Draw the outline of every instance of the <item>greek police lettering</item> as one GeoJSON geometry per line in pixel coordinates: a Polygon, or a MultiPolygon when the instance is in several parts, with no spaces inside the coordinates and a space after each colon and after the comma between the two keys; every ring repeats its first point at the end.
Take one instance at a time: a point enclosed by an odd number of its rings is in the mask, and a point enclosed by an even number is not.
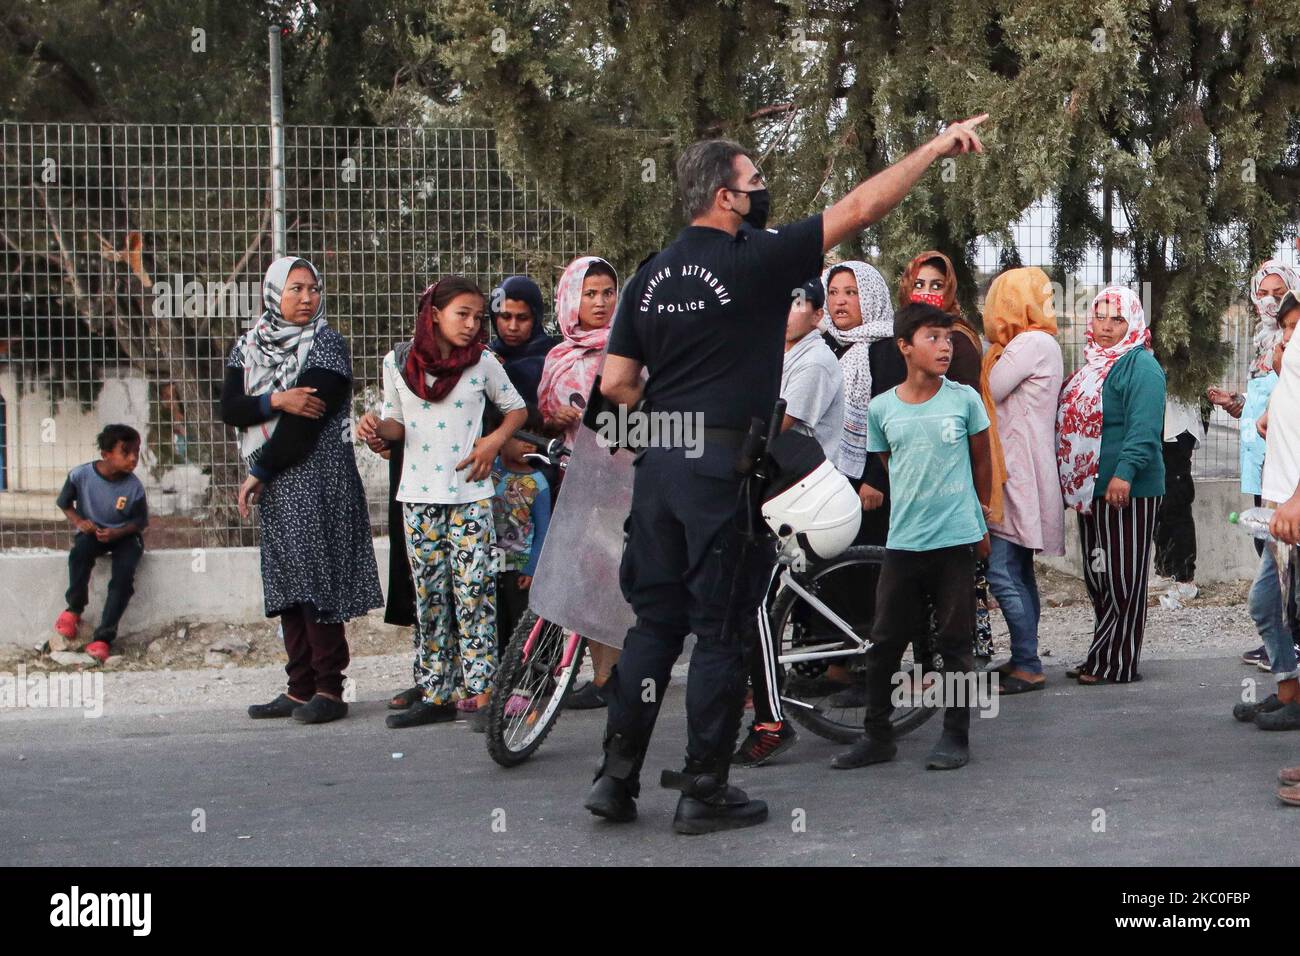
{"type": "MultiPolygon", "coordinates": [[[[665,267],[657,271],[647,279],[644,291],[640,301],[640,312],[650,312],[657,287],[666,280],[673,278],[688,278],[700,282],[713,293],[719,305],[728,305],[731,301],[731,295],[722,281],[707,268],[694,264],[680,265],[675,277],[672,267],[665,267]]],[[[706,308],[705,300],[697,298],[659,303],[656,312],[662,314],[702,311],[706,308]]]]}
{"type": "Polygon", "coordinates": [[[81,894],[78,886],[73,885],[69,893],[54,894],[51,899],[52,910],[49,923],[55,927],[130,927],[136,937],[147,936],[151,933],[151,893],[93,893],[81,894]]]}

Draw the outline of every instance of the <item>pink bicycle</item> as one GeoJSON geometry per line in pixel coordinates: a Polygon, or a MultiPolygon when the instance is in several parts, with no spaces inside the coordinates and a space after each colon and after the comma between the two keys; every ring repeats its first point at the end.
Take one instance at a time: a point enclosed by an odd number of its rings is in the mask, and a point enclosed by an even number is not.
{"type": "MultiPolygon", "coordinates": [[[[488,752],[497,763],[506,767],[515,766],[529,759],[541,745],[556,723],[582,663],[585,638],[528,612],[519,622],[504,652],[497,678],[497,688],[490,699],[487,736],[488,752]]],[[[543,450],[539,454],[526,456],[539,464],[564,469],[570,452],[557,440],[549,440],[520,430],[517,436],[543,450]]]]}

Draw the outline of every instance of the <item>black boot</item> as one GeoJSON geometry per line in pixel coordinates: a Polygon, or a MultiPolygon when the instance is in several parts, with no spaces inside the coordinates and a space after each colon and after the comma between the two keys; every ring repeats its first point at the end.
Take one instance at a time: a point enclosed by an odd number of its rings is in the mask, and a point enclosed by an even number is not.
{"type": "Polygon", "coordinates": [[[604,746],[604,756],[584,805],[592,814],[614,822],[631,822],[637,815],[635,799],[639,794],[639,773],[645,754],[645,746],[639,746],[622,734],[607,736],[604,746]]]}
{"type": "Polygon", "coordinates": [[[750,827],[766,822],[768,815],[767,803],[760,800],[751,800],[743,790],[727,783],[729,762],[719,762],[719,766],[711,770],[698,765],[689,765],[682,773],[663,771],[660,784],[668,789],[679,789],[682,793],[674,815],[673,828],[678,834],[695,835],[750,827]]]}
{"type": "Polygon", "coordinates": [[[946,707],[944,713],[944,725],[941,737],[928,756],[926,765],[927,769],[942,770],[958,769],[969,762],[969,739],[970,707],[946,707]]]}

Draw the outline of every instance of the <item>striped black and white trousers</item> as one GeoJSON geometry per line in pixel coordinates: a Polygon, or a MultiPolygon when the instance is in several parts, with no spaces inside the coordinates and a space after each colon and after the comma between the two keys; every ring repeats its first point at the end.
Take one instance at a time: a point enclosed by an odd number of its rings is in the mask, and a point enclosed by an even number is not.
{"type": "Polygon", "coordinates": [[[1112,507],[1102,498],[1094,498],[1091,515],[1078,514],[1085,582],[1094,608],[1094,637],[1080,672],[1116,682],[1128,682],[1138,678],[1140,657],[1147,612],[1147,589],[1155,525],[1162,497],[1134,497],[1126,507],[1112,507]]]}

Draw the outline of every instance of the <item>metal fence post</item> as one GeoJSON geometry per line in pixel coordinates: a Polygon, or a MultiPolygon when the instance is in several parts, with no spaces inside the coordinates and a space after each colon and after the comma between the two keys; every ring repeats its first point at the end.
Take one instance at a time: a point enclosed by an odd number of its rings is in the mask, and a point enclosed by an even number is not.
{"type": "Polygon", "coordinates": [[[285,182],[284,115],[282,85],[282,68],[280,38],[281,30],[280,26],[271,26],[268,31],[269,47],[271,132],[270,145],[272,201],[272,241],[274,258],[279,258],[287,255],[285,199],[285,182]]]}

